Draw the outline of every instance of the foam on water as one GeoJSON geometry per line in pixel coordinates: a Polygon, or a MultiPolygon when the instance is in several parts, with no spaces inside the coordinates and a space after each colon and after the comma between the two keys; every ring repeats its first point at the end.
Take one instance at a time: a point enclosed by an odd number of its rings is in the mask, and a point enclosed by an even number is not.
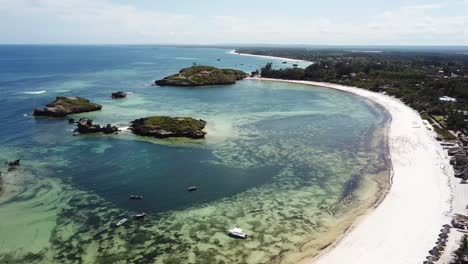
{"type": "Polygon", "coordinates": [[[38,91],[30,91],[20,92],[23,94],[27,94],[34,95],[46,93],[46,90],[42,90],[38,91]]]}

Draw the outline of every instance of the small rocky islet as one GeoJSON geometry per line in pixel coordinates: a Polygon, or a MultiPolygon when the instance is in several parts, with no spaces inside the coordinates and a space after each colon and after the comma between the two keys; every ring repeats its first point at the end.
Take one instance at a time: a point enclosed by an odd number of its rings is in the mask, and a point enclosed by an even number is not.
{"type": "Polygon", "coordinates": [[[178,74],[171,75],[160,80],[156,80],[155,84],[159,86],[178,86],[189,87],[196,86],[219,85],[223,85],[234,84],[238,81],[248,77],[248,74],[244,72],[239,70],[229,69],[220,69],[215,67],[209,66],[203,66],[194,66],[180,70],[178,74]]]}
{"type": "Polygon", "coordinates": [[[184,137],[194,139],[200,139],[205,137],[206,132],[202,130],[206,127],[206,121],[199,119],[199,120],[189,117],[179,117],[157,116],[148,117],[137,119],[131,122],[130,130],[137,135],[159,138],[180,137],[184,137]]]}
{"type": "Polygon", "coordinates": [[[102,105],[91,102],[87,99],[80,97],[62,96],[58,96],[60,97],[56,97],[56,100],[48,104],[43,108],[35,108],[33,115],[36,116],[62,117],[65,117],[70,114],[89,112],[100,110],[102,109],[102,105]]]}
{"type": "Polygon", "coordinates": [[[117,91],[119,92],[115,92],[111,94],[111,97],[114,99],[122,99],[127,97],[127,93],[123,91],[117,91]]]}
{"type": "Polygon", "coordinates": [[[20,165],[20,159],[19,159],[12,161],[8,161],[5,163],[8,167],[7,171],[9,172],[12,171],[16,170],[20,165]]]}
{"type": "Polygon", "coordinates": [[[98,124],[93,124],[93,120],[86,118],[81,118],[77,123],[77,130],[80,134],[84,134],[97,133],[101,132],[105,134],[111,134],[116,133],[119,131],[118,127],[108,124],[106,126],[102,126],[98,124]]]}

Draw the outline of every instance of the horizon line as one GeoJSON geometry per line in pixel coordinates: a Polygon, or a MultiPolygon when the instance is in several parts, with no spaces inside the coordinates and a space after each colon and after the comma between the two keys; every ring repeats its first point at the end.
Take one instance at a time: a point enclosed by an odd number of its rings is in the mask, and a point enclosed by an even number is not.
{"type": "Polygon", "coordinates": [[[456,45],[452,44],[448,45],[428,44],[417,44],[419,45],[411,44],[368,44],[370,45],[362,44],[289,44],[267,43],[223,43],[202,44],[178,43],[0,43],[1,46],[11,46],[16,45],[21,46],[31,45],[31,46],[35,45],[40,46],[40,45],[61,46],[199,46],[203,47],[210,46],[261,46],[266,47],[264,46],[279,47],[277,46],[286,47],[449,47],[468,48],[468,45],[456,45]]]}

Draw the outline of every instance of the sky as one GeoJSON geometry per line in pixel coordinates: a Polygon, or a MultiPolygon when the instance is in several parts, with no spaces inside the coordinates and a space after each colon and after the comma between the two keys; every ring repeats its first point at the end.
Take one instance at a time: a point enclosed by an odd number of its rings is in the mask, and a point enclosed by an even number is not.
{"type": "Polygon", "coordinates": [[[395,0],[355,0],[351,1],[325,0],[239,0],[233,1],[215,0],[0,0],[0,44],[294,44],[317,45],[447,45],[468,46],[468,0],[413,1],[395,0]]]}

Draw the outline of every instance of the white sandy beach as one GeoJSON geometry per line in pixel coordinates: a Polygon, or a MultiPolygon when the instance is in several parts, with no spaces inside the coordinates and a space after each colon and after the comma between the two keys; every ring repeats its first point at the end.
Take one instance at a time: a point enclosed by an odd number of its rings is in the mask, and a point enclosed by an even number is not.
{"type": "MultiPolygon", "coordinates": [[[[342,238],[317,257],[304,263],[325,264],[340,264],[344,263],[369,264],[403,264],[422,263],[428,255],[428,251],[434,247],[440,230],[444,224],[450,223],[452,210],[452,197],[455,198],[453,204],[463,204],[462,197],[459,193],[452,193],[449,180],[454,181],[453,170],[449,163],[449,159],[446,153],[435,139],[435,133],[426,128],[417,112],[396,99],[385,95],[357,88],[318,82],[277,80],[261,78],[251,78],[266,81],[279,81],[327,87],[351,93],[371,99],[384,107],[393,116],[389,129],[389,150],[393,167],[393,183],[385,198],[376,208],[360,219],[356,223],[342,238]],[[414,121],[418,124],[419,128],[415,128],[414,121]]],[[[452,189],[457,192],[461,190],[452,189]]]]}

